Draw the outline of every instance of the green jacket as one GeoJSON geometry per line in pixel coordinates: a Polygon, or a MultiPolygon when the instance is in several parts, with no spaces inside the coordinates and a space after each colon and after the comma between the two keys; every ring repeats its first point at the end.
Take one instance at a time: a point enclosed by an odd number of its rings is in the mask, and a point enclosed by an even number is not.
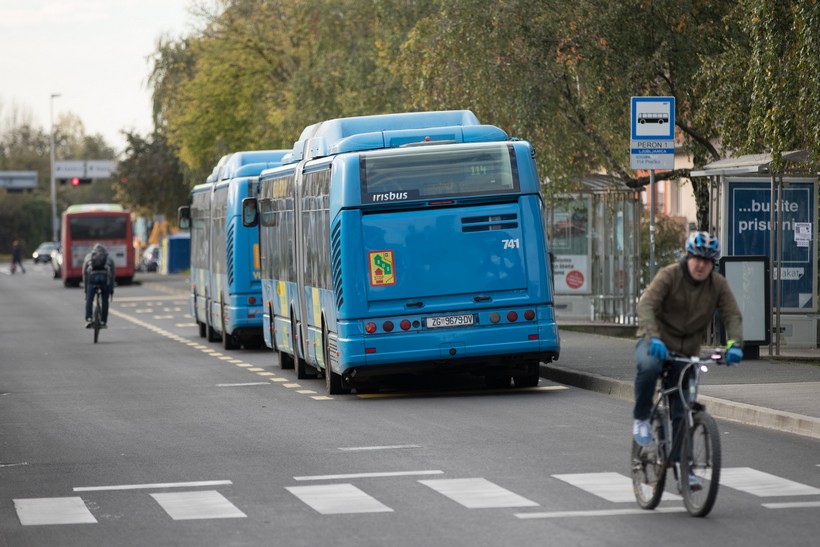
{"type": "Polygon", "coordinates": [[[699,283],[692,279],[684,261],[667,266],[659,271],[641,297],[637,307],[637,314],[639,323],[638,336],[661,338],[669,350],[690,356],[699,355],[701,344],[712,321],[715,310],[719,310],[728,338],[743,347],[741,312],[726,280],[721,274],[713,271],[708,279],[699,283]]]}

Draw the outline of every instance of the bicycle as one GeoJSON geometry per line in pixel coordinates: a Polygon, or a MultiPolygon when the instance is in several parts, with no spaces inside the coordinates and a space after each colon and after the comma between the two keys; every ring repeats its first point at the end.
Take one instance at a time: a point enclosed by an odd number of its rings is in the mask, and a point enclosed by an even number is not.
{"type": "Polygon", "coordinates": [[[667,469],[672,468],[687,511],[694,517],[704,517],[711,511],[717,496],[721,467],[721,447],[717,424],[702,404],[697,401],[697,393],[701,374],[707,372],[709,364],[725,364],[724,355],[717,350],[705,360],[672,353],[664,363],[661,378],[650,417],[652,441],[648,446],[642,446],[633,440],[631,455],[631,468],[633,488],[638,505],[643,509],[652,510],[659,504],[665,488],[667,469]],[[670,409],[673,396],[679,396],[683,406],[683,415],[676,436],[672,438],[673,427],[670,409]],[[696,482],[690,484],[689,476],[697,477],[696,482]]]}
{"type": "Polygon", "coordinates": [[[91,324],[90,328],[93,328],[93,339],[95,344],[98,343],[99,332],[101,329],[106,328],[102,321],[102,287],[99,285],[95,285],[94,305],[91,324]]]}

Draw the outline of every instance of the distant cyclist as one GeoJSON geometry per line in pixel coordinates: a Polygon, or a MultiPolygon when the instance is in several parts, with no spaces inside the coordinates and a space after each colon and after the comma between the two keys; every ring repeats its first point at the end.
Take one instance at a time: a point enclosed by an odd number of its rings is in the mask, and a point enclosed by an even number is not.
{"type": "MultiPolygon", "coordinates": [[[[713,270],[720,254],[717,238],[705,232],[694,232],[688,239],[686,246],[686,257],[679,262],[665,267],[658,272],[643,294],[636,308],[639,324],[636,352],[637,373],[634,387],[635,394],[633,434],[635,441],[644,446],[650,444],[652,438],[649,421],[656,384],[669,351],[696,357],[717,309],[728,336],[726,364],[738,364],[743,358],[742,318],[740,310],[725,278],[713,270]]],[[[676,430],[682,416],[683,409],[680,401],[674,397],[672,407],[673,426],[676,430]]]]}
{"type": "Polygon", "coordinates": [[[85,315],[88,329],[92,326],[92,308],[96,286],[100,286],[102,290],[102,306],[101,315],[102,327],[105,328],[107,324],[109,301],[109,296],[114,294],[115,276],[115,266],[114,262],[103,245],[97,243],[85,258],[83,268],[83,283],[85,291],[85,315]]]}

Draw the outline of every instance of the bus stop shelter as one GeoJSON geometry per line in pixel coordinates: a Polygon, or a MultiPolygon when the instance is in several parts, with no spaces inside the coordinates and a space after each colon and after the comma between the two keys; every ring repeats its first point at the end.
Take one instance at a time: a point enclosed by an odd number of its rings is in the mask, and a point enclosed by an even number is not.
{"type": "Polygon", "coordinates": [[[629,325],[637,325],[636,306],[640,288],[640,213],[642,208],[639,192],[610,176],[593,174],[586,176],[581,182],[581,189],[573,193],[554,197],[548,216],[550,244],[553,261],[556,318],[560,321],[590,321],[629,325]]]}
{"type": "Polygon", "coordinates": [[[795,151],[782,154],[788,168],[774,171],[771,154],[754,154],[716,161],[690,173],[692,177],[708,177],[710,181],[710,226],[718,235],[723,253],[722,266],[744,315],[744,339],[759,346],[768,345],[770,355],[779,356],[781,347],[817,349],[818,333],[818,225],[818,169],[809,165],[806,151],[795,151]]]}

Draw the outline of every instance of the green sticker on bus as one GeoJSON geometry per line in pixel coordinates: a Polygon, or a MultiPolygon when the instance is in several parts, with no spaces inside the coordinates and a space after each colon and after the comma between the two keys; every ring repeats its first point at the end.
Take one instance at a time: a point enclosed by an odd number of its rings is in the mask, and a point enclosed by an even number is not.
{"type": "Polygon", "coordinates": [[[394,268],[393,252],[388,250],[369,252],[370,278],[370,285],[375,286],[393,285],[396,282],[394,268]]]}

